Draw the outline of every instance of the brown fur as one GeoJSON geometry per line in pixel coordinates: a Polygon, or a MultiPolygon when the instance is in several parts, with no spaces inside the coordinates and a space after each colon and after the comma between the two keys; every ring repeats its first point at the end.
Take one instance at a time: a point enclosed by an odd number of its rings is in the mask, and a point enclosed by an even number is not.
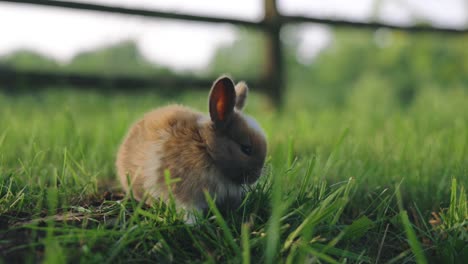
{"type": "MultiPolygon", "coordinates": [[[[210,118],[198,112],[186,107],[178,105],[172,105],[154,110],[145,115],[143,119],[133,125],[118,152],[116,164],[118,175],[125,190],[129,192],[128,176],[135,199],[143,199],[147,193],[154,198],[167,199],[169,192],[164,175],[166,170],[170,172],[171,182],[171,190],[179,206],[187,208],[201,208],[206,207],[203,191],[207,191],[213,196],[218,196],[220,200],[240,199],[241,185],[254,183],[261,173],[266,153],[266,142],[262,132],[251,128],[239,109],[234,110],[235,94],[232,81],[225,76],[216,81],[210,94],[210,118]],[[241,145],[251,148],[251,155],[242,154],[241,145]]],[[[245,92],[241,97],[243,107],[247,90],[245,85],[245,92]]]]}

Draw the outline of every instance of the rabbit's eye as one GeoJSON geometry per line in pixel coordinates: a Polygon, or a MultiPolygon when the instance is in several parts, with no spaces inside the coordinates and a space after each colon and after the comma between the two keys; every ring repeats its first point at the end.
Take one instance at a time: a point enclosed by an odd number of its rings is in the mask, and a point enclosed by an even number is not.
{"type": "Polygon", "coordinates": [[[252,153],[252,147],[250,146],[245,145],[241,145],[241,149],[243,153],[250,156],[252,153]]]}

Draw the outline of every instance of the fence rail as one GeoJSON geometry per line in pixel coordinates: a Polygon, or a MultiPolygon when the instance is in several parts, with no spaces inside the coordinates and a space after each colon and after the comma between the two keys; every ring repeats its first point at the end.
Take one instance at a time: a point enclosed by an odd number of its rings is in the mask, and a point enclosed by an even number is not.
{"type": "MultiPolygon", "coordinates": [[[[190,87],[196,89],[206,89],[212,85],[214,78],[204,78],[182,77],[174,78],[173,76],[152,78],[150,77],[126,76],[106,76],[98,74],[71,73],[69,72],[45,72],[30,70],[22,70],[0,67],[0,76],[1,84],[5,86],[4,88],[25,84],[34,84],[35,87],[67,85],[93,89],[97,87],[106,89],[129,90],[130,86],[134,90],[143,90],[156,87],[165,92],[174,92],[179,91],[185,87],[190,87]]],[[[248,80],[245,81],[256,87],[265,87],[264,81],[248,80]]]]}
{"type": "MultiPolygon", "coordinates": [[[[253,82],[260,85],[263,89],[275,102],[280,103],[284,90],[285,74],[282,56],[282,47],[279,36],[281,29],[285,24],[308,23],[314,23],[330,25],[334,27],[349,27],[363,29],[371,29],[386,28],[417,33],[424,32],[451,34],[468,34],[468,28],[444,28],[421,25],[406,26],[375,22],[364,22],[344,20],[282,15],[277,9],[276,0],[264,0],[265,16],[262,21],[249,21],[227,18],[203,16],[179,13],[173,13],[137,8],[120,7],[80,2],[51,0],[0,0],[0,2],[5,2],[81,10],[100,12],[161,19],[170,19],[211,23],[222,23],[251,28],[263,31],[266,36],[266,60],[263,75],[258,80],[253,82]]],[[[42,83],[49,83],[54,84],[68,82],[73,85],[83,86],[84,84],[97,86],[106,83],[123,89],[125,85],[138,84],[142,87],[159,85],[200,86],[204,86],[212,81],[177,77],[180,81],[165,79],[151,79],[131,77],[106,77],[95,75],[90,76],[86,75],[74,74],[32,72],[18,72],[14,73],[0,69],[0,79],[1,83],[24,84],[29,81],[33,84],[42,83]]]]}
{"type": "MultiPolygon", "coordinates": [[[[53,0],[0,0],[0,2],[5,2],[43,6],[56,7],[79,10],[83,10],[138,16],[162,19],[170,19],[190,21],[195,21],[209,23],[223,23],[260,29],[264,29],[271,24],[261,21],[249,21],[236,19],[204,16],[180,13],[174,13],[136,8],[121,7],[88,3],[80,2],[53,0]]],[[[453,28],[435,27],[423,25],[398,25],[389,23],[369,22],[364,22],[348,20],[334,19],[318,18],[303,16],[278,15],[277,21],[281,24],[296,23],[312,23],[325,24],[337,27],[348,27],[373,29],[386,28],[414,32],[452,33],[460,34],[461,33],[468,33],[468,28],[453,28]]]]}

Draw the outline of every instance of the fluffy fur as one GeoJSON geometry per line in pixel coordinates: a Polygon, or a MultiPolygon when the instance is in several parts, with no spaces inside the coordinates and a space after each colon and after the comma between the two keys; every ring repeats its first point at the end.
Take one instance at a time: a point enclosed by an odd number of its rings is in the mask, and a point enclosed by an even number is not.
{"type": "Polygon", "coordinates": [[[139,121],[133,125],[118,151],[116,165],[119,178],[125,191],[132,190],[135,198],[140,200],[149,195],[148,204],[153,199],[169,199],[169,191],[164,172],[168,171],[172,182],[169,186],[179,208],[204,210],[207,206],[203,191],[208,191],[218,204],[237,205],[241,198],[243,185],[254,183],[261,174],[267,149],[265,135],[256,121],[241,112],[246,101],[248,88],[242,81],[236,87],[230,78],[223,76],[216,80],[211,90],[209,98],[209,116],[180,105],[171,105],[154,110],[148,113],[139,121]]]}

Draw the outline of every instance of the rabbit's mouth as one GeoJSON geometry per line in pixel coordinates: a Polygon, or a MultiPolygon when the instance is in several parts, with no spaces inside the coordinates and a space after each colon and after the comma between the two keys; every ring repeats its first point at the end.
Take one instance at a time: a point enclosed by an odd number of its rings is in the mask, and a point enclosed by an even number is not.
{"type": "Polygon", "coordinates": [[[230,180],[236,184],[241,185],[249,185],[255,183],[261,175],[262,173],[262,169],[252,169],[248,170],[243,170],[237,171],[233,170],[228,172],[227,175],[230,180]]]}
{"type": "Polygon", "coordinates": [[[249,185],[254,183],[258,180],[262,173],[262,170],[260,169],[257,169],[249,171],[243,175],[244,180],[244,184],[249,184],[249,185]]]}

